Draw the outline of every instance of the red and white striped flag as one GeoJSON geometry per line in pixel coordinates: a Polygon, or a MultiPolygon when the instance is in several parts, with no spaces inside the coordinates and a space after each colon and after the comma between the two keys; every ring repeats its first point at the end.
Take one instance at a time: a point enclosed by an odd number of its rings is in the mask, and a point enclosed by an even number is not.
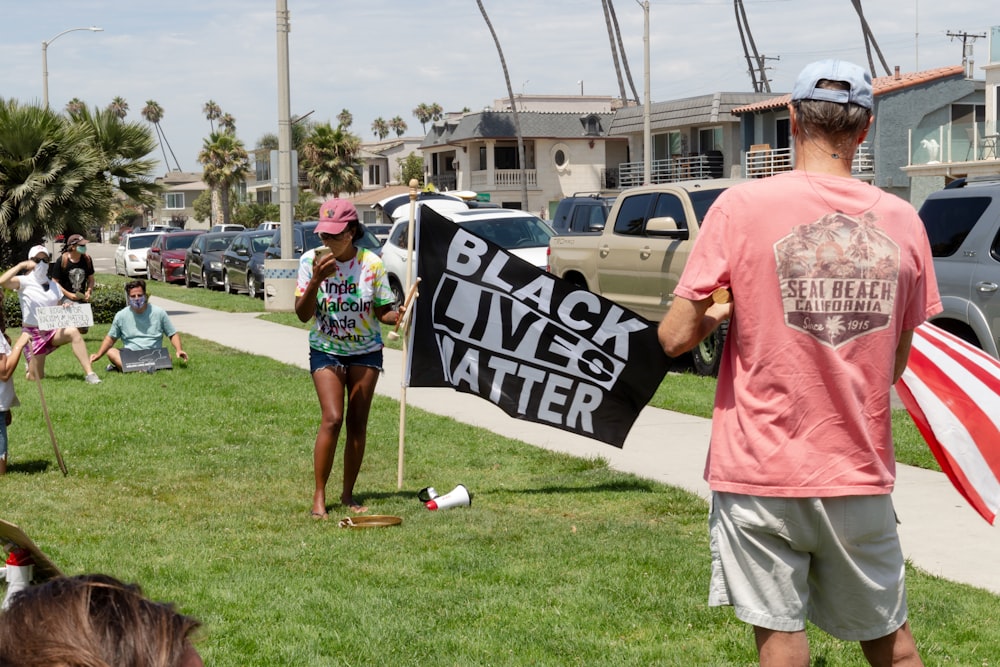
{"type": "Polygon", "coordinates": [[[944,471],[957,489],[989,523],[993,524],[1000,507],[1000,362],[977,348],[926,322],[915,330],[908,365],[896,387],[897,393],[944,471]]]}

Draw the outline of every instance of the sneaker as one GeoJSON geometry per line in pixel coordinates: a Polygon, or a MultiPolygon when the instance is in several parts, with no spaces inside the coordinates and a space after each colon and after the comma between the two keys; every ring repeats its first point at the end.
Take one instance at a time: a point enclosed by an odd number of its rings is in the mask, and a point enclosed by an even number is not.
{"type": "Polygon", "coordinates": [[[113,363],[108,363],[105,369],[108,372],[114,372],[118,370],[116,365],[113,363]]]}
{"type": "Polygon", "coordinates": [[[98,384],[102,382],[95,372],[90,372],[92,373],[87,374],[84,379],[86,383],[91,384],[98,384]]]}

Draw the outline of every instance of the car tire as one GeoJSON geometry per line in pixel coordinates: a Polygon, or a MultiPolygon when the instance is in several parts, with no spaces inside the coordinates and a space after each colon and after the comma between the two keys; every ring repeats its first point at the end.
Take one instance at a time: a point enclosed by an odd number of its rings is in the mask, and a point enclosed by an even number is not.
{"type": "Polygon", "coordinates": [[[724,347],[725,338],[728,332],[728,321],[724,321],[707,337],[692,349],[692,358],[694,370],[698,375],[715,377],[718,373],[724,347]]]}
{"type": "Polygon", "coordinates": [[[223,271],[223,291],[229,294],[235,294],[236,291],[231,284],[229,277],[229,273],[227,271],[223,271]]]}
{"type": "Polygon", "coordinates": [[[395,299],[397,309],[401,307],[405,300],[405,295],[402,286],[398,280],[394,278],[390,278],[390,287],[395,299]]]}
{"type": "Polygon", "coordinates": [[[248,294],[251,298],[255,299],[263,295],[262,294],[258,286],[255,278],[252,273],[248,273],[246,277],[247,281],[247,286],[248,294]]]}
{"type": "Polygon", "coordinates": [[[184,283],[185,287],[189,289],[192,288],[192,283],[190,278],[189,267],[185,265],[184,274],[184,283]]]}
{"type": "Polygon", "coordinates": [[[161,266],[161,269],[159,277],[160,281],[164,284],[168,284],[168,277],[165,269],[161,266]]]}

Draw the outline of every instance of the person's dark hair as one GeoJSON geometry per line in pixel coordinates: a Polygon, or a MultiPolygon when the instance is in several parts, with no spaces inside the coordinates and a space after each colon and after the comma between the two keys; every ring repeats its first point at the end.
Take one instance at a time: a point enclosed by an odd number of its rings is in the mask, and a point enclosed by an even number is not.
{"type": "Polygon", "coordinates": [[[57,665],[65,667],[115,667],[129,665],[148,667],[176,667],[189,649],[191,635],[201,625],[196,619],[178,613],[171,604],[154,602],[144,596],[139,586],[127,584],[107,575],[93,574],[71,577],[58,577],[20,591],[12,597],[9,608],[0,617],[0,667],[39,667],[57,665]]]}
{"type": "Polygon", "coordinates": [[[348,223],[349,225],[353,225],[353,230],[352,241],[357,241],[361,239],[364,235],[364,229],[362,225],[359,220],[355,220],[348,223]]]}
{"type": "Polygon", "coordinates": [[[133,289],[137,287],[141,288],[144,295],[147,293],[146,284],[145,280],[139,279],[135,279],[125,282],[124,288],[126,295],[133,289]]]}
{"type": "MultiPolygon", "coordinates": [[[[814,137],[823,137],[841,152],[848,153],[847,148],[852,154],[857,146],[857,139],[867,127],[872,111],[853,103],[843,104],[828,101],[812,100],[799,100],[793,103],[798,124],[807,135],[814,137]]],[[[818,88],[841,90],[846,90],[850,87],[844,82],[822,79],[817,83],[818,88]]]]}

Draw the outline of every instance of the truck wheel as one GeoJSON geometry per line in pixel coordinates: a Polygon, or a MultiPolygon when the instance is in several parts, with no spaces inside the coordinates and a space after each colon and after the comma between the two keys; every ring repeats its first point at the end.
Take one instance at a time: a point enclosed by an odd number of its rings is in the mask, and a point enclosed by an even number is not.
{"type": "Polygon", "coordinates": [[[728,330],[728,321],[723,321],[718,328],[695,347],[692,351],[693,364],[695,372],[701,376],[717,376],[721,360],[725,340],[728,330]]]}

